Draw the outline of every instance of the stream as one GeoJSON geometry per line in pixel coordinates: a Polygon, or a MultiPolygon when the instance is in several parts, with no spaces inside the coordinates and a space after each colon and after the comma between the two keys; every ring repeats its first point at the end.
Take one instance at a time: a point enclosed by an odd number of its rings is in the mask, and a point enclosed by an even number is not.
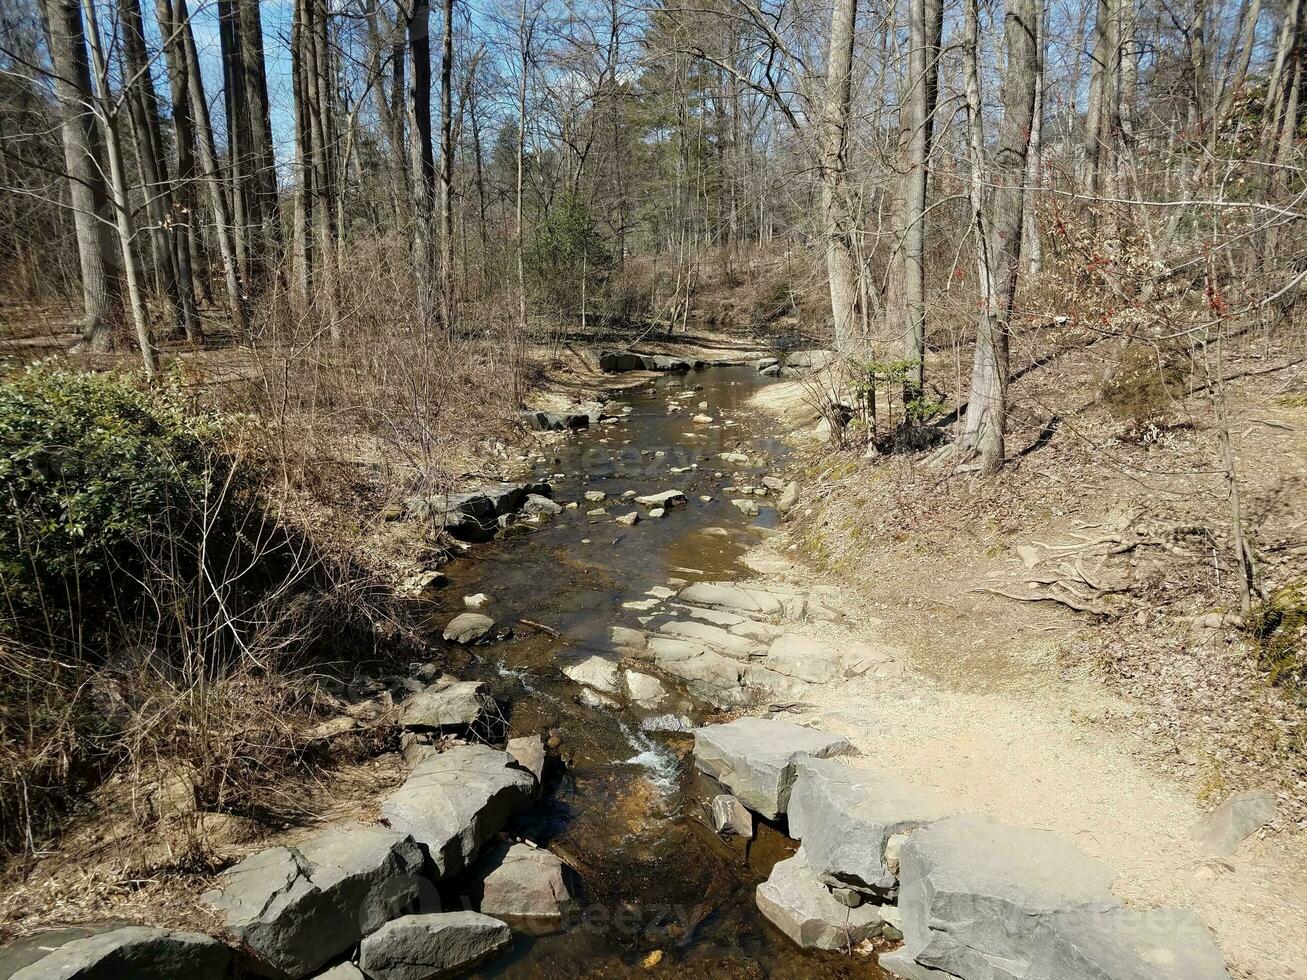
{"type": "Polygon", "coordinates": [[[690,759],[692,739],[683,729],[710,717],[713,707],[686,697],[652,712],[604,701],[560,673],[569,660],[596,654],[618,660],[607,637],[611,625],[640,626],[641,611],[623,606],[676,579],[714,582],[748,575],[740,559],[777,521],[770,499],[757,498],[762,513],[749,518],[733,505],[726,486],[755,484],[767,473],[780,474],[787,448],[774,431],[768,433],[746,402],[767,380],[751,367],[715,367],[683,375],[665,375],[616,396],[631,410],[619,421],[571,434],[535,460],[533,477],[550,480],[558,503],[580,502],[537,530],[478,546],[449,566],[448,606],[432,620],[437,628],[461,608],[461,596],[483,591],[493,598],[488,613],[516,630],[512,638],[462,654],[455,671],[487,679],[507,711],[511,734],[552,733],[566,766],[552,777],[542,803],[508,829],[558,854],[580,874],[579,911],[550,935],[519,935],[513,949],[475,975],[500,977],[641,976],[656,963],[655,975],[854,977],[881,976],[870,959],[800,950],[764,920],[754,905],[753,890],[796,845],[761,821],[754,841],[722,840],[706,825],[690,759]],[[630,490],[643,494],[680,489],[690,502],[656,519],[622,494],[630,490]],[[718,454],[743,451],[759,466],[727,465],[718,454]],[[645,518],[632,528],[614,522],[614,517],[636,510],[645,518]],[[604,504],[586,502],[585,491],[605,491],[604,504]],[[519,623],[524,618],[549,627],[558,637],[519,623]],[[716,420],[712,426],[691,421],[701,411],[716,420]],[[587,512],[602,505],[607,516],[591,518],[587,512]]]}

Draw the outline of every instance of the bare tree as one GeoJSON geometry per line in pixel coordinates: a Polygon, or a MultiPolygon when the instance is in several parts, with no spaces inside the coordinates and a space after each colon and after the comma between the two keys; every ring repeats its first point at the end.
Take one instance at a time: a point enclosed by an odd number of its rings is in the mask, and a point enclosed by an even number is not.
{"type": "Polygon", "coordinates": [[[1026,162],[1029,151],[1038,72],[1041,5],[1039,0],[1009,0],[1005,13],[1005,64],[1002,83],[1003,116],[988,181],[993,187],[990,218],[983,220],[984,208],[980,193],[975,189],[983,144],[978,110],[980,106],[977,62],[979,41],[976,0],[971,0],[967,8],[968,97],[972,131],[973,207],[977,208],[976,233],[982,289],[982,308],[977,324],[977,335],[970,394],[961,444],[967,450],[979,454],[983,472],[996,472],[1004,463],[1011,320],[1020,272],[1026,162]]]}
{"type": "Polygon", "coordinates": [[[852,95],[852,70],[857,0],[835,0],[832,10],[825,96],[821,124],[821,164],[823,229],[836,349],[843,353],[851,353],[856,347],[855,331],[859,292],[854,232],[847,199],[847,157],[849,141],[849,123],[852,95]]]}
{"type": "Polygon", "coordinates": [[[102,129],[110,174],[110,185],[119,238],[128,303],[133,318],[146,376],[152,381],[158,374],[158,362],[143,294],[140,269],[135,250],[133,220],[121,145],[117,131],[117,108],[111,94],[109,69],[99,31],[94,0],[81,0],[93,70],[93,85],[97,119],[102,129]]]}
{"type": "Polygon", "coordinates": [[[84,342],[93,350],[104,351],[112,347],[114,330],[121,318],[121,267],[115,254],[114,219],[109,193],[104,182],[105,163],[103,143],[96,123],[80,0],[41,0],[41,10],[53,71],[55,93],[60,106],[62,140],[69,193],[76,236],[83,301],[83,318],[79,328],[84,342]]]}

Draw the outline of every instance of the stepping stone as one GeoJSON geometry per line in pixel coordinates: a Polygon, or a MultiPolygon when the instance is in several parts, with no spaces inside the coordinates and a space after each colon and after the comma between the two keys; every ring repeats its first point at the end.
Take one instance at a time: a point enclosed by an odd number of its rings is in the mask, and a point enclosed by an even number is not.
{"type": "Polygon", "coordinates": [[[465,612],[457,616],[447,624],[443,634],[445,640],[467,645],[476,643],[485,637],[495,626],[495,621],[488,616],[475,612],[465,612]]]}
{"type": "Polygon", "coordinates": [[[852,746],[839,736],[775,719],[741,718],[728,723],[703,727],[695,730],[694,758],[697,768],[720,781],[751,810],[773,820],[786,812],[800,759],[821,758],[854,753],[852,746]]]}
{"type": "Polygon", "coordinates": [[[1033,943],[1035,948],[1028,976],[1035,980],[1230,980],[1224,960],[1202,920],[1192,911],[1170,908],[1147,911],[1125,910],[1057,913],[1044,918],[1034,932],[1033,943]]]}
{"type": "Polygon", "coordinates": [[[681,591],[680,600],[691,605],[714,606],[745,616],[755,615],[778,616],[783,613],[783,607],[779,599],[770,593],[717,583],[696,583],[681,591]]]}
{"type": "Polygon", "coordinates": [[[347,824],[321,832],[295,847],[276,847],[257,852],[226,871],[221,886],[202,895],[200,900],[224,915],[225,926],[263,966],[295,977],[303,977],[334,959],[420,898],[422,890],[423,853],[404,830],[347,824]]]}
{"type": "Polygon", "coordinates": [[[1036,950],[1034,934],[1042,919],[1059,912],[1109,912],[1121,907],[1109,888],[1115,875],[1109,868],[1054,833],[1009,827],[987,817],[964,815],[945,819],[911,833],[901,849],[899,907],[902,912],[905,954],[915,965],[960,977],[987,976],[1026,977],[1036,950]]]}
{"type": "Polygon", "coordinates": [[[687,501],[685,494],[679,490],[669,490],[664,492],[634,497],[635,503],[651,508],[661,507],[668,509],[686,505],[687,501]]]}
{"type": "Polygon", "coordinates": [[[180,976],[190,980],[224,980],[235,954],[231,948],[207,935],[143,926],[125,926],[86,933],[84,929],[59,930],[34,936],[0,952],[0,972],[14,980],[72,980],[121,977],[133,980],[174,980],[180,976]],[[27,963],[10,974],[14,960],[27,963]]]}
{"type": "Polygon", "coordinates": [[[576,905],[569,883],[571,871],[550,851],[522,843],[494,850],[488,859],[489,871],[484,879],[480,911],[486,915],[509,920],[558,921],[576,905]]]}
{"type": "Polygon", "coordinates": [[[891,899],[898,882],[894,871],[888,867],[886,850],[891,838],[951,815],[951,808],[929,791],[910,786],[889,775],[850,765],[839,759],[806,759],[799,761],[788,809],[790,835],[802,841],[809,863],[828,886],[844,885],[883,899],[891,899]]]}
{"type": "Polygon", "coordinates": [[[427,980],[460,972],[488,958],[511,944],[513,934],[505,923],[477,912],[459,911],[404,916],[388,923],[360,943],[359,967],[370,980],[427,980]]]}
{"type": "Polygon", "coordinates": [[[563,667],[561,672],[575,682],[594,688],[605,693],[616,694],[621,690],[618,664],[598,656],[591,656],[563,667]]]}
{"type": "Polygon", "coordinates": [[[415,768],[405,783],[383,801],[380,812],[394,830],[410,835],[427,850],[439,878],[459,872],[471,862],[482,845],[505,825],[510,817],[530,804],[537,786],[533,775],[513,765],[511,755],[484,745],[462,745],[427,759],[415,768]]]}
{"type": "Polygon", "coordinates": [[[506,752],[518,766],[528,771],[535,777],[537,789],[542,785],[547,756],[543,738],[538,734],[509,739],[506,745],[506,752]]]}
{"type": "Polygon", "coordinates": [[[483,682],[463,681],[435,685],[403,702],[400,715],[400,726],[412,730],[439,731],[456,729],[484,727],[498,707],[483,682]]]}
{"type": "Polygon", "coordinates": [[[659,628],[660,632],[696,643],[705,648],[710,648],[738,659],[748,659],[751,655],[762,654],[757,644],[746,638],[733,634],[722,628],[701,622],[673,620],[662,624],[659,628]]]}
{"type": "Polygon", "coordinates": [[[785,675],[813,683],[824,683],[843,676],[843,654],[823,641],[798,634],[785,634],[775,639],[768,648],[764,663],[771,669],[785,675]]]}
{"type": "Polygon", "coordinates": [[[719,834],[737,836],[752,840],[754,835],[753,816],[737,797],[727,794],[721,794],[714,797],[711,806],[711,816],[714,830],[719,834]]]}
{"type": "Polygon", "coordinates": [[[795,855],[775,865],[770,877],[756,889],[756,904],[763,915],[800,947],[833,950],[844,949],[880,935],[886,923],[879,906],[869,903],[852,909],[837,901],[826,887],[818,881],[801,848],[795,855]]]}

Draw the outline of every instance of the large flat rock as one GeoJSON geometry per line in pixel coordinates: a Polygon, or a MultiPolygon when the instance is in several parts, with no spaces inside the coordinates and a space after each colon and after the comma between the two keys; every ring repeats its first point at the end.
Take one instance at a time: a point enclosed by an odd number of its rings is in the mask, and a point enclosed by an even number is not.
{"type": "Polygon", "coordinates": [[[769,879],[757,887],[755,898],[757,906],[764,916],[800,947],[830,950],[844,949],[880,935],[885,923],[881,908],[873,903],[850,909],[835,899],[828,888],[820,882],[806,860],[802,846],[794,856],[776,864],[769,879]]]}
{"type": "Polygon", "coordinates": [[[1234,795],[1191,827],[1190,834],[1213,852],[1222,855],[1233,855],[1241,841],[1275,819],[1277,808],[1275,794],[1264,790],[1251,790],[1234,795]]]}
{"type": "Polygon", "coordinates": [[[891,837],[921,827],[951,814],[950,806],[928,791],[914,787],[883,773],[850,765],[837,759],[806,758],[798,762],[788,810],[790,835],[802,841],[808,860],[820,878],[830,885],[844,885],[881,898],[891,898],[897,883],[896,875],[886,866],[886,845],[891,837]]]}
{"type": "Polygon", "coordinates": [[[732,722],[695,729],[695,766],[719,781],[752,810],[772,820],[786,812],[799,761],[805,758],[822,758],[853,753],[852,745],[838,736],[775,719],[741,718],[732,722]]]}
{"type": "Polygon", "coordinates": [[[899,906],[903,919],[904,947],[917,965],[966,978],[1023,977],[1035,953],[1034,934],[1042,919],[1050,914],[1077,911],[1106,912],[1120,907],[1110,889],[1114,872],[1064,839],[1049,832],[1013,828],[986,817],[965,815],[947,818],[917,830],[908,837],[901,850],[899,906]]]}
{"type": "Polygon", "coordinates": [[[391,922],[363,940],[360,946],[359,964],[363,973],[372,980],[429,980],[462,972],[505,948],[512,942],[511,929],[502,922],[472,910],[404,916],[391,922]]]}
{"type": "Polygon", "coordinates": [[[1119,909],[1107,912],[1080,912],[1058,913],[1042,918],[1033,937],[1034,951],[1027,980],[1230,980],[1222,955],[1203,922],[1191,911],[1171,908],[1145,911],[1119,909]]]}
{"type": "Polygon", "coordinates": [[[411,730],[434,731],[483,727],[496,709],[495,703],[484,683],[475,681],[456,681],[437,684],[405,701],[401,709],[400,722],[403,727],[411,730]]]}
{"type": "Polygon", "coordinates": [[[382,814],[395,830],[410,835],[426,849],[439,877],[460,872],[475,856],[480,847],[507,822],[512,815],[529,805],[535,790],[535,777],[515,765],[508,753],[482,745],[461,745],[420,762],[403,785],[382,802],[382,814]]]}
{"type": "Polygon", "coordinates": [[[226,925],[264,965],[293,977],[303,977],[338,956],[419,898],[423,855],[408,834],[379,827],[348,825],[325,830],[296,847],[277,847],[258,852],[230,868],[221,887],[205,893],[201,899],[224,915],[226,925]]]}
{"type": "Polygon", "coordinates": [[[772,641],[768,648],[764,662],[768,668],[781,674],[811,683],[824,683],[843,676],[843,653],[824,641],[799,634],[785,634],[772,641]]]}
{"type": "Polygon", "coordinates": [[[29,962],[10,975],[15,980],[118,980],[125,977],[134,980],[224,980],[235,951],[207,935],[188,932],[176,932],[148,926],[122,926],[71,938],[57,936],[37,937],[40,945],[24,951],[29,962]]]}

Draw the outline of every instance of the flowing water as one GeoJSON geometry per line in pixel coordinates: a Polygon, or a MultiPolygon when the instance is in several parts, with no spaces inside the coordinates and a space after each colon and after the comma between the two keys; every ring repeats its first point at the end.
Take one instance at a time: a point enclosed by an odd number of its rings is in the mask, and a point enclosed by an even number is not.
{"type": "Polygon", "coordinates": [[[711,707],[688,699],[656,713],[598,702],[559,671],[571,658],[599,654],[616,658],[607,640],[610,625],[638,626],[640,612],[622,607],[672,579],[719,581],[745,574],[739,557],[768,532],[776,517],[770,508],[750,519],[733,506],[725,485],[756,485],[763,474],[780,472],[786,448],[774,432],[765,432],[745,402],[766,380],[751,368],[711,368],[687,375],[663,376],[620,397],[631,410],[621,422],[571,434],[535,466],[535,477],[551,480],[558,502],[581,501],[539,529],[476,548],[448,568],[450,606],[437,617],[438,624],[460,609],[461,595],[484,591],[494,599],[490,611],[501,625],[515,625],[515,637],[475,650],[461,672],[486,676],[508,711],[512,734],[553,731],[565,765],[540,804],[510,829],[551,849],[581,873],[580,909],[560,930],[544,935],[521,935],[510,954],[489,964],[480,975],[510,977],[644,975],[648,956],[660,961],[653,975],[879,977],[868,959],[800,950],[760,917],[753,900],[754,888],[795,845],[770,826],[761,825],[755,841],[726,843],[705,826],[690,759],[692,740],[683,730],[709,716],[711,707]],[[642,508],[621,497],[627,489],[646,494],[670,489],[683,490],[690,504],[628,528],[612,518],[642,508]],[[586,490],[605,491],[607,517],[589,518],[586,490]],[[740,450],[765,466],[727,465],[718,454],[740,450]],[[717,426],[693,424],[701,402],[717,426]],[[559,637],[519,623],[523,618],[547,626],[559,637]]]}

